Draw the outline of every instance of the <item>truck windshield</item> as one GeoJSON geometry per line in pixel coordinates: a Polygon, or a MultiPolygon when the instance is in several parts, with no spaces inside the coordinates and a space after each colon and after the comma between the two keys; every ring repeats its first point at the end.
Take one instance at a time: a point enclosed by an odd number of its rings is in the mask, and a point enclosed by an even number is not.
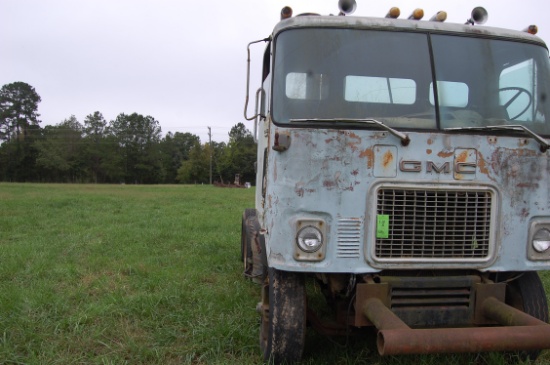
{"type": "Polygon", "coordinates": [[[303,28],[284,31],[276,37],[275,51],[272,112],[275,123],[288,123],[293,119],[327,119],[344,120],[373,118],[395,128],[427,129],[505,125],[524,125],[535,132],[545,135],[550,135],[550,105],[548,99],[550,88],[548,53],[545,48],[532,44],[492,39],[435,34],[325,28],[303,28]],[[430,60],[430,46],[433,56],[430,60]]]}

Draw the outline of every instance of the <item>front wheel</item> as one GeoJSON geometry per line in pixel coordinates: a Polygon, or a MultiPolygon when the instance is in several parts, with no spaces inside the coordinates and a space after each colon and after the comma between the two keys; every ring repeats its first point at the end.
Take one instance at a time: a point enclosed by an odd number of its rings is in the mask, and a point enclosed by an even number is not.
{"type": "Polygon", "coordinates": [[[306,297],[305,282],[303,274],[282,271],[270,268],[268,274],[268,282],[264,285],[260,307],[261,322],[260,335],[260,346],[263,353],[264,360],[274,364],[287,363],[292,363],[300,361],[304,349],[306,328],[306,297]]]}
{"type": "MultiPolygon", "coordinates": [[[[537,272],[524,272],[518,277],[508,283],[506,293],[506,303],[544,322],[548,323],[549,315],[548,310],[548,306],[546,297],[544,287],[537,272]]],[[[518,356],[523,360],[535,360],[541,351],[521,351],[518,356]]]]}

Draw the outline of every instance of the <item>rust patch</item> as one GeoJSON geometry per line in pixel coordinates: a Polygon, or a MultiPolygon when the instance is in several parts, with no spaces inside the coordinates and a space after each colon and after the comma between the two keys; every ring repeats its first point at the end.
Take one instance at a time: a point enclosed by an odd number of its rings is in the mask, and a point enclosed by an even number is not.
{"type": "Polygon", "coordinates": [[[357,176],[359,174],[359,170],[357,169],[354,170],[350,173],[355,176],[357,176]]]}
{"type": "Polygon", "coordinates": [[[367,167],[372,169],[374,165],[374,160],[375,156],[372,147],[361,152],[359,156],[361,158],[367,158],[367,167]]]}
{"type": "Polygon", "coordinates": [[[539,188],[539,184],[537,183],[520,183],[515,186],[519,188],[530,189],[535,190],[539,188]]]}
{"type": "Polygon", "coordinates": [[[427,149],[426,152],[428,155],[432,154],[432,150],[431,149],[427,149]]]}
{"type": "Polygon", "coordinates": [[[348,134],[348,138],[352,140],[347,143],[347,144],[350,149],[354,152],[356,151],[361,144],[361,138],[356,134],[352,132],[349,132],[348,134]]]}
{"type": "Polygon", "coordinates": [[[530,213],[528,209],[524,208],[521,211],[521,216],[522,218],[526,218],[529,217],[530,213]]]}
{"type": "Polygon", "coordinates": [[[501,171],[507,171],[509,176],[515,176],[515,172],[514,169],[516,163],[517,165],[522,157],[532,157],[537,155],[535,151],[520,149],[503,149],[499,148],[492,154],[491,159],[491,166],[497,174],[501,171]]]}
{"type": "Polygon", "coordinates": [[[335,187],[336,186],[336,182],[334,181],[328,180],[324,180],[323,182],[323,186],[329,190],[335,187]]]}
{"type": "Polygon", "coordinates": [[[428,146],[429,145],[432,145],[434,143],[433,139],[429,138],[427,141],[428,146]]]}
{"type": "Polygon", "coordinates": [[[341,174],[341,172],[336,172],[333,179],[332,180],[326,179],[323,182],[323,186],[328,190],[330,190],[339,185],[339,181],[341,174]]]}
{"type": "Polygon", "coordinates": [[[467,160],[468,155],[468,151],[466,150],[459,154],[457,158],[457,162],[466,162],[467,160]]]}
{"type": "Polygon", "coordinates": [[[342,189],[344,191],[354,191],[354,187],[352,183],[350,186],[349,184],[349,186],[342,189]]]}
{"type": "Polygon", "coordinates": [[[393,155],[389,149],[384,155],[383,158],[383,167],[386,168],[390,165],[394,158],[393,155]]]}
{"type": "Polygon", "coordinates": [[[438,153],[438,156],[444,158],[450,157],[453,156],[454,152],[444,152],[442,151],[438,153]]]}
{"type": "Polygon", "coordinates": [[[494,180],[490,175],[487,166],[486,162],[481,154],[481,153],[478,152],[478,162],[477,166],[478,166],[480,172],[493,180],[494,180]]]}

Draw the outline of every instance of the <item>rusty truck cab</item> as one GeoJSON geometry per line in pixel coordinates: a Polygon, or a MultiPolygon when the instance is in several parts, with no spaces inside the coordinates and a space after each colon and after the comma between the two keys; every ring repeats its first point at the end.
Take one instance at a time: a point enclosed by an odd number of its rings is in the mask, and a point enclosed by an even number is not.
{"type": "Polygon", "coordinates": [[[329,333],[347,333],[349,328],[375,327],[378,331],[378,349],[381,354],[496,351],[521,350],[533,359],[539,349],[550,348],[547,301],[537,271],[550,268],[550,199],[548,143],[550,132],[550,70],[546,45],[540,38],[525,32],[466,24],[450,24],[439,21],[306,14],[282,19],[268,39],[263,64],[262,85],[257,94],[255,119],[258,144],[256,206],[243,213],[242,251],[246,274],[263,286],[258,310],[262,318],[260,342],[265,359],[293,362],[301,359],[307,325],[329,333]],[[335,311],[338,325],[326,326],[308,306],[306,285],[311,279],[320,287],[335,311]]]}

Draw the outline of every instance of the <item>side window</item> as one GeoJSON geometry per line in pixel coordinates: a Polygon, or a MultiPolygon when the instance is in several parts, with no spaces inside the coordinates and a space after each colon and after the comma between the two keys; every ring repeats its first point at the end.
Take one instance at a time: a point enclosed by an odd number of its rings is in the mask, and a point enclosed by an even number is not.
{"type": "MultiPolygon", "coordinates": [[[[467,84],[459,82],[441,81],[437,81],[438,97],[439,105],[443,107],[454,107],[463,108],[467,106],[469,101],[469,89],[467,84]]],[[[434,105],[435,103],[434,99],[433,82],[430,85],[430,94],[429,99],[431,104],[434,105]]]]}
{"type": "Polygon", "coordinates": [[[310,100],[322,100],[328,98],[329,84],[329,80],[328,76],[323,74],[290,72],[286,76],[286,85],[285,92],[287,97],[291,99],[310,100]]]}
{"type": "Polygon", "coordinates": [[[406,79],[380,77],[358,76],[350,75],[345,77],[345,100],[352,102],[364,102],[390,104],[400,104],[413,105],[416,99],[416,84],[414,80],[406,79]]]}
{"type": "Polygon", "coordinates": [[[524,121],[534,121],[533,97],[536,85],[533,81],[537,79],[535,63],[531,59],[520,63],[504,69],[500,74],[499,83],[499,99],[500,105],[506,109],[509,119],[524,121]]]}

